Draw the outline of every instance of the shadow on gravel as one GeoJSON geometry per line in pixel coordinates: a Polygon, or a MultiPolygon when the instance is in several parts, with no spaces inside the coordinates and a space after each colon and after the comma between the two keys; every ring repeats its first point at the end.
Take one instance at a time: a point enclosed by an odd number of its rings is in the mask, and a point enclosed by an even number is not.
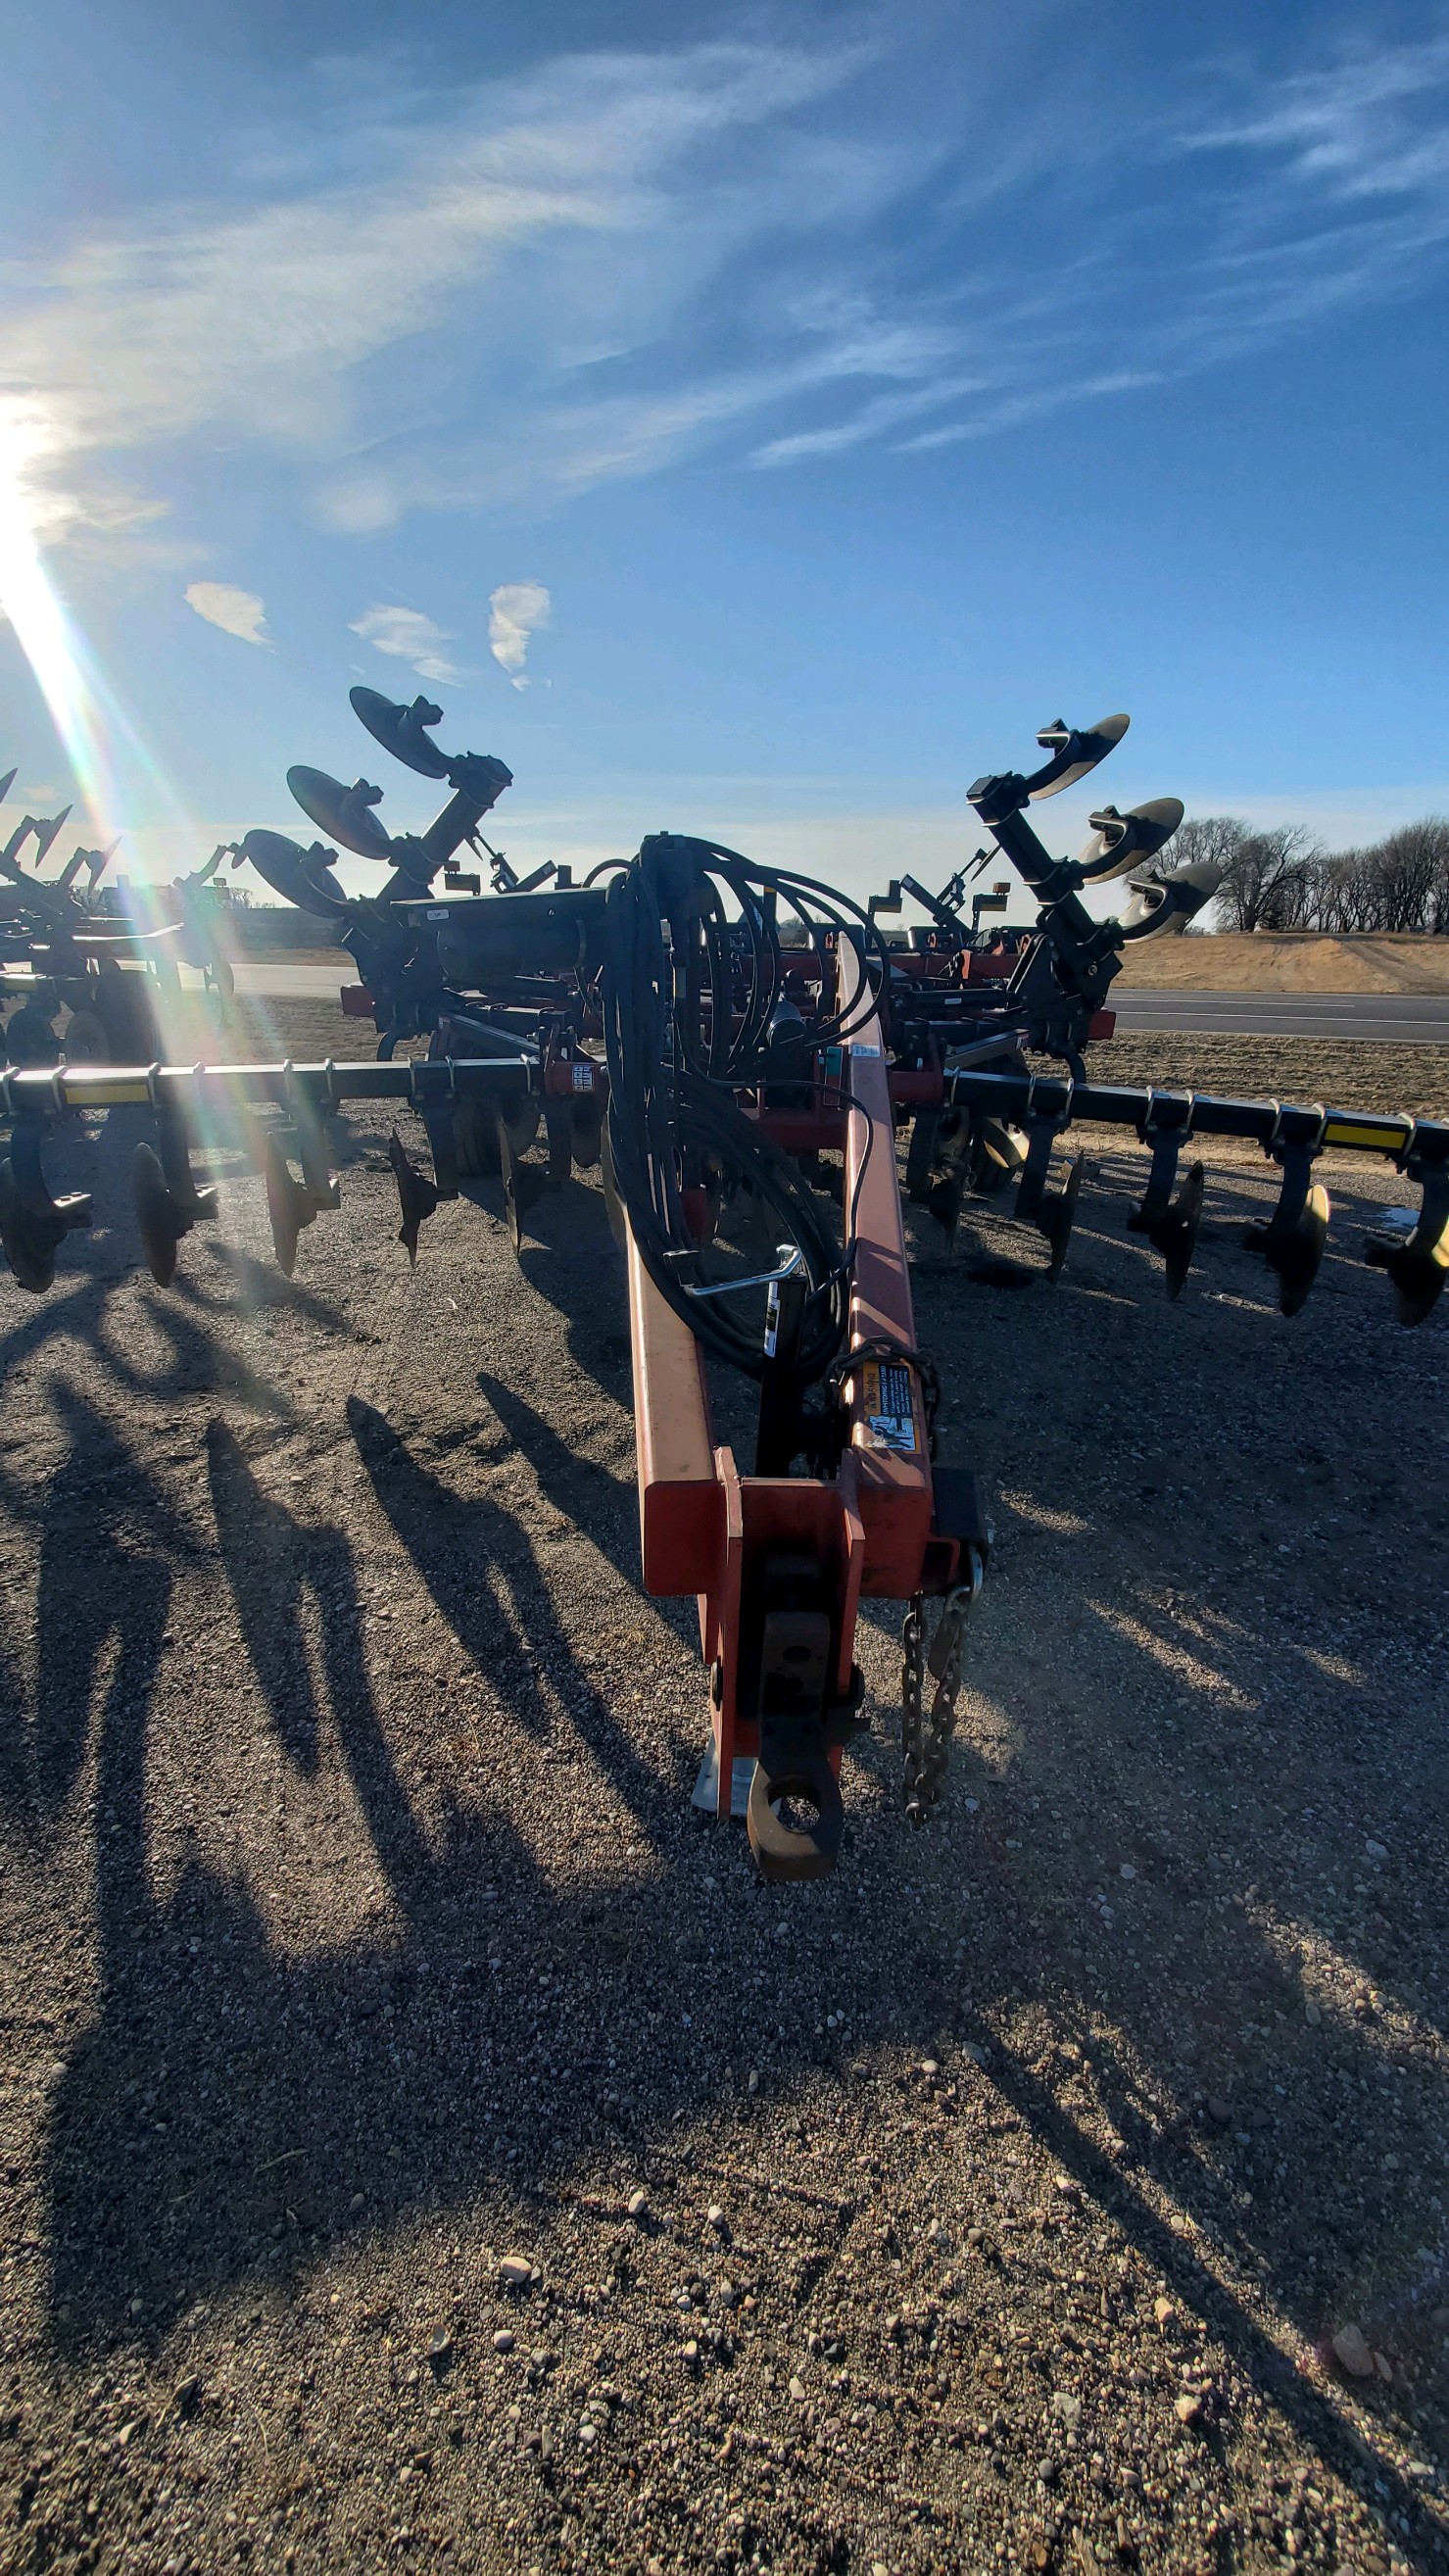
{"type": "Polygon", "coordinates": [[[576,1174],[565,1186],[546,1189],[527,1214],[518,1268],[528,1289],[555,1309],[564,1325],[571,1355],[609,1390],[627,1402],[630,1377],[629,1321],[626,1264],[610,1227],[602,1189],[576,1174]]]}
{"type": "Polygon", "coordinates": [[[296,1314],[306,1321],[337,1330],[346,1330],[348,1319],[337,1306],[274,1266],[235,1247],[213,1228],[194,1233],[189,1242],[205,1252],[213,1269],[210,1277],[178,1267],[172,1290],[212,1318],[238,1317],[280,1308],[296,1314]]]}
{"type": "Polygon", "coordinates": [[[53,1286],[39,1295],[23,1292],[0,1262],[0,1290],[4,1299],[5,1329],[0,1334],[0,1376],[7,1377],[56,1338],[72,1336],[98,1344],[112,1297],[141,1264],[142,1257],[129,1196],[112,1161],[100,1147],[104,1142],[74,1116],[60,1120],[43,1147],[44,1174],[54,1195],[86,1191],[93,1200],[93,1225],[65,1235],[58,1252],[53,1286]]]}
{"type": "Polygon", "coordinates": [[[244,1310],[240,1304],[220,1307],[179,1277],[170,1290],[145,1292],[148,1322],[167,1349],[163,1361],[152,1367],[140,1366],[126,1348],[131,1319],[119,1328],[114,1309],[115,1295],[133,1287],[133,1274],[122,1266],[113,1277],[66,1283],[59,1278],[43,1299],[25,1299],[26,1315],[0,1341],[0,1374],[14,1386],[18,1370],[66,1339],[83,1343],[123,1397],[164,1405],[198,1393],[225,1397],[286,1422],[294,1417],[294,1406],[285,1391],[257,1375],[238,1352],[216,1338],[214,1323],[244,1310]]]}
{"type": "MultiPolygon", "coordinates": [[[[39,1553],[33,1717],[28,1723],[22,1694],[7,1695],[0,1716],[5,1732],[0,1764],[6,1809],[25,1829],[42,1835],[72,1793],[85,1758],[94,1702],[103,1687],[102,1745],[112,1747],[130,1723],[143,1721],[157,1673],[175,1566],[195,1554],[195,1545],[162,1494],[99,1412],[61,1387],[50,1392],[70,1444],[64,1464],[45,1486],[39,1517],[39,1553]]],[[[107,1809],[105,1778],[97,1784],[102,1830],[107,1809]]]]}
{"type": "MultiPolygon", "coordinates": [[[[524,1532],[494,1503],[460,1501],[418,1464],[378,1410],[354,1402],[349,1420],[377,1497],[459,1640],[532,1727],[517,1638],[590,1698],[580,1723],[659,1864],[607,1887],[549,1879],[506,1814],[458,1811],[430,1849],[401,1788],[358,1654],[356,1584],[344,1535],[300,1526],[261,1496],[229,1434],[211,1440],[216,1521],[247,1644],[294,1759],[313,1760],[320,1716],[300,1682],[302,1594],[317,1599],[331,1709],[402,1916],[400,1931],[300,1953],[274,1942],[248,1889],[194,1855],[164,1899],[153,1891],[144,1808],[148,1705],[180,1534],[156,1489],[124,1469],[98,1510],[109,1435],[78,1409],[70,1464],[55,1480],[46,1624],[66,1657],[43,1685],[35,1755],[53,1801],[75,1779],[99,1697],[98,1875],[104,1992],[53,2096],[49,2142],[52,2318],[61,2353],[163,2332],[196,2299],[240,2281],[284,2286],[343,2237],[503,2185],[523,2244],[559,2185],[621,2132],[636,2145],[666,2137],[675,2114],[727,2116],[753,2063],[768,2101],[851,2085],[852,2060],[981,2048],[995,2093],[1230,2349],[1305,2441],[1358,2485],[1364,2460],[1331,2395],[1296,2370],[1211,2266],[1217,2249],[1310,2335],[1342,2321],[1350,2295],[1395,2368],[1373,2475],[1427,2564],[1438,2545],[1387,2446],[1422,2443],[1419,2308],[1393,2299],[1432,2267],[1447,2103],[1442,2050],[1442,1751],[1397,1675],[1367,1676],[1335,1634],[1338,1569],[1425,1499],[1429,1471],[1386,1429],[1385,1358],[1364,1369],[1364,1282],[1328,1299],[1319,1342],[1265,1338],[1255,1310],[1223,1367],[1256,1352],[1250,1459],[1222,1441],[1224,1385],[1195,1364],[1192,1309],[1147,1319],[1139,1302],[1103,1350],[1101,1307],[1063,1290],[1048,1372],[1027,1297],[1011,1297],[977,1405],[983,1456],[1010,1465],[998,1562],[972,1650],[973,1707],[943,1810],[917,1839],[891,1811],[877,1745],[840,1876],[819,1888],[767,1892],[750,1879],[740,1844],[689,1818],[582,1676],[524,1532]],[[1335,1883],[1345,1815],[1391,1836],[1397,1896],[1335,1883]],[[1302,1438],[1304,1369],[1328,1371],[1342,1455],[1328,1462],[1302,1438]],[[1280,1531],[1325,1532],[1322,1588],[1294,1594],[1280,1531]],[[76,1524],[86,1528],[85,1596],[74,1587],[76,1524]],[[1133,1402],[1103,1402],[1120,1358],[1133,1402]],[[848,1998],[848,2041],[823,2027],[848,1998]]],[[[488,1384],[488,1398],[568,1510],[619,1505],[518,1399],[488,1384]]],[[[1005,2282],[984,2256],[965,2293],[993,2317],[1005,2282]]],[[[930,1283],[922,1342],[948,1339],[943,1287],[930,1283]]],[[[831,2244],[800,2273],[806,2301],[838,2258],[831,2244]]],[[[1115,1289],[1135,1256],[1108,1243],[1099,1257],[1115,1289]]]]}
{"type": "MultiPolygon", "coordinates": [[[[191,2303],[240,2280],[281,2288],[340,2240],[502,2183],[519,2196],[518,2239],[550,2216],[554,2187],[618,2125],[640,2139],[667,2136],[674,2112],[701,2113],[738,2094],[746,2052],[757,2056],[786,2101],[836,2077],[799,2026],[800,1995],[832,1991],[830,1912],[814,1909],[791,1948],[793,1987],[767,1999],[793,2019],[787,2043],[771,2045],[756,2019],[746,2033],[706,1988],[718,1920],[683,1867],[610,1896],[558,1895],[504,1819],[461,1825],[434,1865],[411,1880],[401,1938],[301,1957],[274,1947],[247,1891],[193,1862],[163,1905],[149,1898],[142,1827],[143,1732],[136,1705],[110,1695],[102,1792],[110,1818],[99,1851],[107,1987],[99,2021],[78,2045],[55,2099],[52,2133],[52,2300],[62,2354],[129,2337],[158,2338],[191,2303]],[[567,1989],[567,2012],[537,1994],[541,1970],[567,1989]]],[[[1136,2174],[1102,2151],[1018,2053],[992,2046],[992,2083],[1085,2193],[1100,2201],[1183,2303],[1208,2321],[1307,2443],[1349,2479],[1362,2477],[1362,2457],[1330,2398],[1302,2378],[1151,2203],[1136,2174]]],[[[858,2018],[854,2046],[941,2045],[941,2018],[921,1996],[921,1918],[900,1886],[881,1890],[863,1948],[876,1999],[858,2018]]],[[[799,2297],[814,2300],[835,2265],[830,2247],[806,2259],[799,2297]]],[[[1380,2461],[1384,2495],[1418,2528],[1414,2491],[1380,2461]]],[[[987,2038],[989,2025],[966,2011],[954,2029],[987,2038]]],[[[153,1635],[165,1601],[155,1594],[140,1613],[153,1635]]],[[[797,2229],[783,2227],[782,2260],[799,2252],[797,2229]]],[[[1192,2180],[1176,2173],[1172,2186],[1191,2209],[1192,2180]]]]}
{"type": "Polygon", "coordinates": [[[492,1500],[462,1500],[418,1462],[379,1410],[353,1397],[346,1406],[348,1423],[380,1503],[431,1594],[464,1648],[521,1725],[537,1735],[548,1723],[534,1684],[534,1663],[546,1671],[602,1770],[650,1838],[660,1794],[659,1777],[609,1710],[577,1658],[527,1534],[511,1513],[492,1500]]]}
{"type": "Polygon", "coordinates": [[[400,1904],[407,1909],[430,1872],[429,1853],[396,1775],[373,1701],[362,1644],[362,1621],[351,1549],[339,1529],[301,1524],[261,1491],[231,1431],[214,1422],[207,1436],[210,1487],[220,1547],[244,1639],[284,1749],[301,1770],[316,1768],[318,1727],[323,1723],[310,1673],[301,1615],[309,1594],[318,1614],[327,1705],[380,1864],[400,1904]]]}
{"type": "Polygon", "coordinates": [[[624,1257],[612,1233],[602,1189],[593,1181],[575,1175],[561,1186],[547,1186],[526,1212],[519,1266],[529,1286],[575,1322],[587,1304],[595,1311],[605,1282],[624,1307],[626,1293],[624,1257]],[[581,1278],[580,1255],[590,1263],[587,1279],[581,1278]],[[592,1292],[586,1302],[579,1293],[584,1285],[592,1292]]]}
{"type": "MultiPolygon", "coordinates": [[[[112,1109],[100,1134],[63,1120],[45,1151],[46,1175],[55,1193],[83,1189],[93,1195],[94,1224],[64,1237],[52,1287],[37,1297],[24,1293],[0,1269],[0,1281],[8,1291],[6,1329],[0,1333],[0,1375],[8,1376],[58,1340],[76,1339],[90,1348],[124,1394],[162,1403],[202,1391],[230,1398],[289,1419],[292,1401],[282,1390],[257,1377],[240,1354],[219,1339],[215,1327],[252,1313],[282,1310],[334,1333],[351,1329],[342,1310],[270,1265],[232,1247],[216,1225],[202,1225],[186,1238],[171,1287],[144,1290],[151,1327],[169,1348],[158,1366],[139,1367],[125,1346],[130,1319],[117,1316],[115,1300],[145,1280],[146,1265],[129,1189],[134,1143],[154,1133],[145,1112],[112,1109]]],[[[216,1178],[218,1165],[201,1160],[197,1169],[216,1178]]],[[[236,1158],[222,1156],[218,1166],[225,1173],[236,1158]]]]}
{"type": "Polygon", "coordinates": [[[547,1500],[573,1520],[637,1589],[642,1589],[642,1568],[639,1549],[637,1488],[632,1476],[627,1482],[573,1446],[523,1397],[486,1372],[480,1371],[476,1382],[507,1435],[532,1466],[547,1500]]]}

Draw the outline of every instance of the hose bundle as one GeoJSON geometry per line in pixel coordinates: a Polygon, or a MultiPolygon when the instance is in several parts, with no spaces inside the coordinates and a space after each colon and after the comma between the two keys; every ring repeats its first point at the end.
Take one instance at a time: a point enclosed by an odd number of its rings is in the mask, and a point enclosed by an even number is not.
{"type": "Polygon", "coordinates": [[[855,970],[847,999],[807,1031],[812,1049],[838,1043],[869,1020],[887,971],[884,947],[867,912],[811,878],[755,865],[720,844],[659,834],[608,885],[601,996],[610,1087],[609,1138],[614,1182],[645,1264],[657,1287],[712,1355],[757,1378],[766,1364],[762,1332],[733,1308],[726,1281],[701,1294],[698,1241],[688,1222],[684,1194],[692,1176],[708,1172],[744,1183],[776,1220],[777,1240],[797,1253],[808,1284],[797,1371],[801,1385],[825,1375],[845,1339],[853,1243],[841,1246],[817,1196],[794,1163],[736,1106],[735,1090],[779,1079],[778,1014],[789,1011],[777,914],[782,900],[814,941],[832,933],[855,970]]]}

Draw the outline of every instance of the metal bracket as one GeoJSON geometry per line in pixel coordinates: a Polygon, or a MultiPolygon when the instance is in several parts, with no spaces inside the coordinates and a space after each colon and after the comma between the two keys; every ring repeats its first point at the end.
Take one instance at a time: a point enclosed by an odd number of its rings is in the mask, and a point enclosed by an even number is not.
{"type": "Polygon", "coordinates": [[[410,1266],[415,1268],[420,1228],[435,1212],[442,1194],[434,1183],[411,1160],[395,1127],[390,1134],[388,1156],[398,1187],[401,1219],[398,1240],[407,1250],[410,1266]]]}
{"type": "MultiPolygon", "coordinates": [[[[340,1207],[340,1183],[332,1169],[322,1132],[318,1106],[310,1090],[297,1079],[295,1066],[289,1059],[283,1066],[284,1094],[304,1183],[312,1203],[308,1220],[322,1209],[335,1210],[340,1207]]],[[[322,1068],[329,1112],[336,1114],[337,1101],[335,1064],[329,1059],[322,1068]]]]}
{"type": "Polygon", "coordinates": [[[521,1254],[523,1241],[523,1217],[546,1186],[546,1175],[538,1166],[526,1164],[516,1146],[517,1130],[500,1104],[496,1116],[500,1171],[504,1192],[508,1228],[516,1255],[521,1254]]]}
{"type": "Polygon", "coordinates": [[[1192,1164],[1174,1197],[1180,1150],[1192,1133],[1194,1101],[1191,1095],[1153,1092],[1147,1117],[1140,1123],[1139,1134],[1153,1149],[1146,1192],[1128,1213],[1128,1230],[1144,1233],[1164,1260],[1169,1298],[1178,1297],[1191,1270],[1200,1222],[1205,1174],[1201,1160],[1192,1164]]]}
{"type": "Polygon", "coordinates": [[[68,1193],[57,1199],[50,1190],[43,1171],[41,1152],[45,1118],[31,1109],[15,1117],[8,1155],[0,1163],[0,1243],[18,1284],[32,1294],[44,1293],[54,1282],[57,1250],[68,1232],[91,1226],[93,1201],[88,1193],[68,1193]]]}
{"type": "Polygon", "coordinates": [[[1416,1138],[1399,1166],[1422,1190],[1418,1220],[1405,1241],[1371,1231],[1365,1246],[1365,1260],[1386,1272],[1394,1288],[1399,1321],[1409,1328],[1423,1321],[1435,1307],[1449,1277],[1449,1150],[1440,1145],[1432,1154],[1422,1148],[1416,1138]]]}
{"type": "Polygon", "coordinates": [[[174,1278],[179,1241],[198,1223],[217,1219],[219,1194],[214,1186],[198,1187],[190,1162],[190,1141],[180,1101],[161,1086],[161,1066],[153,1065],[147,1075],[148,1094],[156,1120],[157,1147],[138,1141],[133,1159],[132,1192],[138,1226],[149,1269],[159,1285],[169,1286],[174,1278]]]}
{"type": "Polygon", "coordinates": [[[455,1200],[460,1194],[454,1114],[457,1095],[454,1062],[448,1059],[446,1085],[441,1089],[430,1083],[425,1087],[419,1083],[419,1068],[415,1063],[410,1069],[410,1093],[412,1104],[422,1119],[433,1162],[433,1185],[438,1200],[455,1200]]]}
{"type": "Polygon", "coordinates": [[[1258,1252],[1279,1280],[1279,1309],[1286,1317],[1297,1313],[1305,1303],[1321,1266],[1331,1210],[1328,1191],[1313,1180],[1313,1166],[1321,1150],[1328,1115],[1320,1105],[1311,1110],[1293,1110],[1277,1105],[1273,1128],[1264,1148],[1283,1172],[1279,1198],[1270,1219],[1250,1221],[1242,1237],[1245,1248],[1258,1252]]]}
{"type": "Polygon", "coordinates": [[[1047,1188],[1055,1139],[1070,1122],[1072,1085],[1068,1082],[1065,1108],[1039,1113],[1035,1106],[1036,1081],[1032,1081],[1028,1097],[1028,1147],[1019,1182],[1015,1212],[1018,1222],[1031,1221],[1047,1241],[1051,1255],[1045,1275],[1051,1285],[1059,1279],[1068,1249],[1086,1157],[1080,1151],[1072,1161],[1064,1184],[1057,1190],[1047,1188]]]}

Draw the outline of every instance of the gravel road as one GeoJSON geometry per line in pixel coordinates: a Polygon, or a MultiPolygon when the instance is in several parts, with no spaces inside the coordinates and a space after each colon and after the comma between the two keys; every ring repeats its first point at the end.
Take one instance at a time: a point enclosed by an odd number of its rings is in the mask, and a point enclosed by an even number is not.
{"type": "MultiPolygon", "coordinates": [[[[847,1767],[848,1845],[832,1882],[766,1889],[742,1836],[690,1811],[706,1705],[688,1609],[639,1592],[624,1282],[593,1185],[545,1196],[517,1264],[488,1185],[429,1224],[415,1276],[398,1246],[384,1122],[365,1110],[337,1124],[344,1211],[307,1231],[290,1285],[270,1267],[260,1184],[221,1138],[222,1224],[189,1237],[169,1295],[141,1276],[123,1195],[131,1112],[67,1141],[56,1178],[97,1188],[97,1221],[41,1301],[3,1281],[0,2067],[0,2566],[19,2569],[413,2568],[828,2571],[1430,2569],[1449,2565],[1445,1749],[1448,1307],[1410,1335],[1357,1250],[1363,1220],[1406,1188],[1374,1166],[1338,1163],[1334,1246],[1306,1312],[1285,1323],[1238,1231],[1269,1190],[1260,1157],[1213,1159],[1200,1265],[1178,1305],[1123,1217],[1142,1156],[1094,1151],[1068,1273],[1055,1293],[1030,1274],[1038,1254],[988,1208],[969,1214],[952,1259],[920,1221],[917,1324],[948,1389],[942,1453],[982,1468],[998,1531],[945,1802],[917,1836],[898,1808],[898,1615],[878,1604],[862,1631],[875,1731],[847,1767]]],[[[1180,1041],[1166,1078],[1311,1096],[1284,1049],[1180,1041]]],[[[1337,1049],[1334,1093],[1370,1105],[1388,1048],[1337,1049]]],[[[337,1021],[293,1010],[294,1052],[339,1048],[337,1021]]]]}

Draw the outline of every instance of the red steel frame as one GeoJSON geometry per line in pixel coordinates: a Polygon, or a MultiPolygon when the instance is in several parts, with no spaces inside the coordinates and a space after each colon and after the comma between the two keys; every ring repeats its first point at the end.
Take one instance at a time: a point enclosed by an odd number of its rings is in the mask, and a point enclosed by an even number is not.
{"type": "MultiPolygon", "coordinates": [[[[862,1370],[844,1384],[850,1415],[849,1440],[836,1478],[741,1476],[730,1448],[715,1445],[702,1350],[686,1323],[657,1291],[630,1237],[628,1267],[644,1585],[650,1594],[698,1596],[702,1654],[710,1669],[720,1815],[730,1814],[734,1760],[759,1752],[759,1726],[738,1709],[739,1650],[754,1581],[766,1557],[782,1549],[808,1553],[829,1572],[838,1701],[849,1700],[857,1608],[861,1594],[906,1600],[922,1588],[933,1517],[933,1492],[921,1378],[911,1369],[914,1449],[884,1451],[871,1444],[862,1370]]],[[[888,1072],[879,1021],[873,1016],[842,1049],[845,1194],[858,1240],[847,1329],[850,1352],[881,1341],[906,1352],[914,1350],[914,1327],[888,1072]]],[[[933,1557],[937,1578],[949,1566],[933,1557]]]]}

